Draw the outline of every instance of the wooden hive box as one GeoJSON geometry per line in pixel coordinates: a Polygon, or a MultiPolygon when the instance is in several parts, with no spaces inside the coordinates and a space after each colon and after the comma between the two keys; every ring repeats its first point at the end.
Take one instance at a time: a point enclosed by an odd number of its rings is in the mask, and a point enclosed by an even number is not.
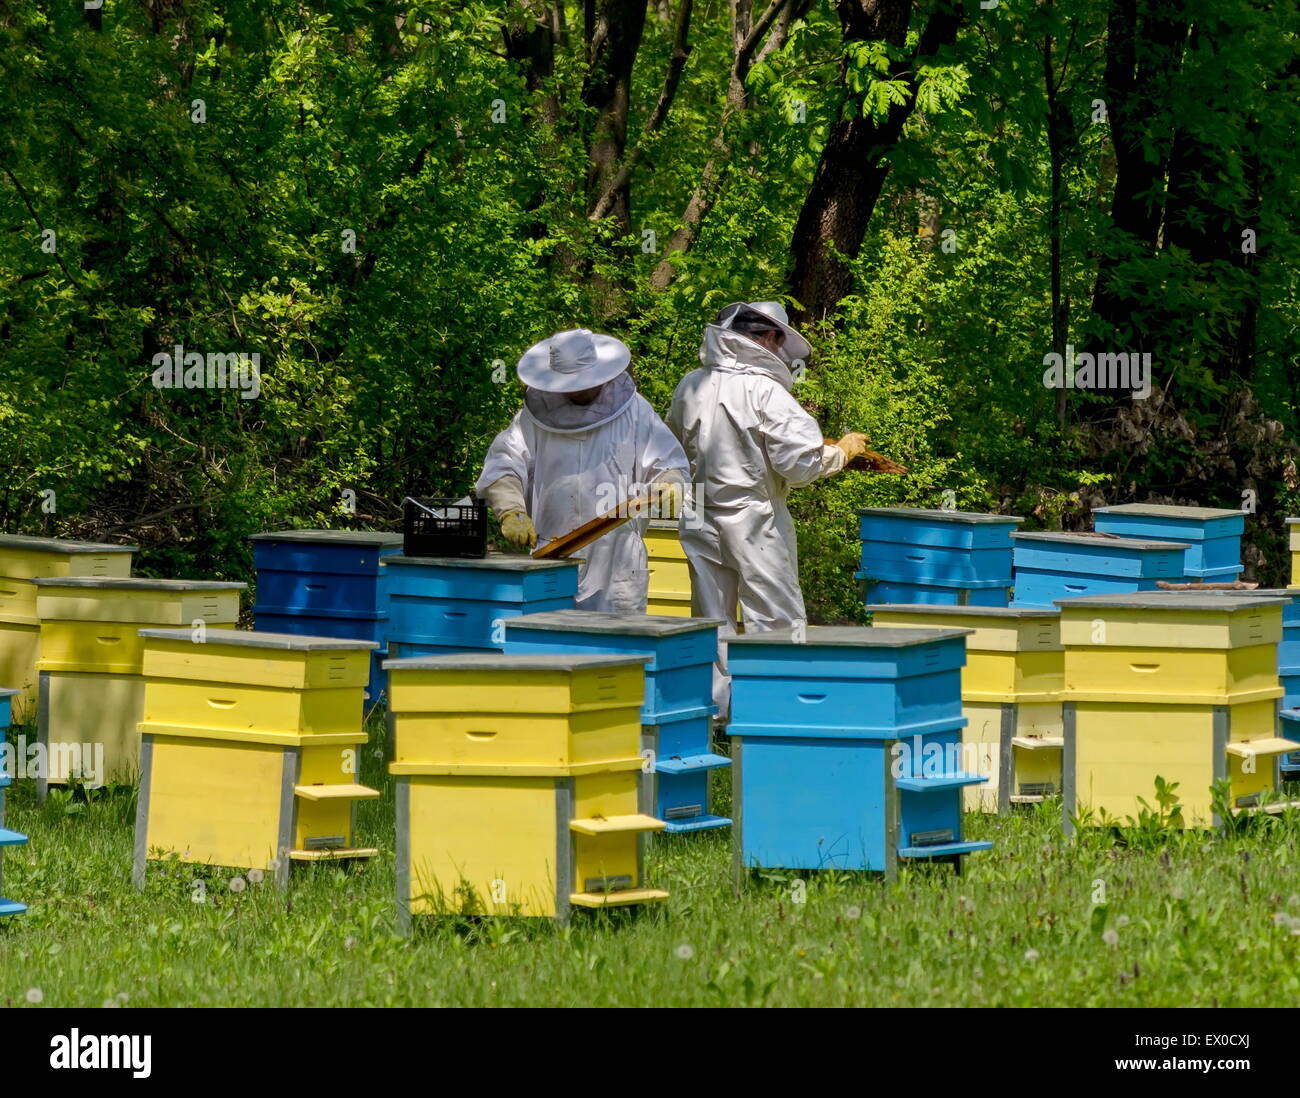
{"type": "Polygon", "coordinates": [[[42,799],[49,786],[84,778],[97,785],[110,780],[135,782],[139,763],[139,733],[143,699],[141,626],[190,626],[199,621],[217,631],[235,629],[243,583],[118,577],[36,578],[40,633],[38,736],[47,749],[47,771],[37,784],[42,799]]]}
{"type": "Polygon", "coordinates": [[[644,656],[648,661],[645,666],[645,697],[640,716],[642,727],[641,754],[646,760],[644,811],[666,821],[668,832],[700,831],[729,825],[730,819],[708,812],[709,771],[730,766],[730,760],[714,751],[711,744],[712,678],[720,622],[715,619],[624,615],[568,610],[514,617],[505,622],[507,654],[579,653],[644,656]]]}
{"type": "Polygon", "coordinates": [[[39,623],[35,578],[129,576],[135,546],[0,534],[0,684],[17,688],[19,692],[14,702],[14,717],[25,723],[34,719],[38,697],[39,623]]]}
{"type": "Polygon", "coordinates": [[[504,632],[500,624],[506,618],[520,614],[573,608],[578,582],[578,561],[536,559],[492,553],[483,559],[390,556],[383,559],[389,602],[389,640],[399,645],[392,655],[408,657],[479,650],[500,651],[504,645],[504,632]]]}
{"type": "Polygon", "coordinates": [[[905,507],[879,507],[858,510],[862,568],[855,577],[866,582],[866,603],[910,603],[1005,606],[1012,579],[1011,534],[1021,521],[1020,517],[905,507]]]}
{"type": "Polygon", "coordinates": [[[1161,592],[1123,596],[1100,596],[1060,601],[1065,652],[1063,802],[1067,829],[1078,809],[1092,809],[1093,821],[1139,819],[1143,800],[1153,807],[1156,777],[1179,784],[1178,795],[1186,827],[1215,827],[1221,822],[1210,787],[1226,779],[1231,809],[1252,811],[1262,795],[1276,788],[1276,758],[1291,748],[1278,734],[1276,649],[1286,599],[1189,592],[1161,592]]]}
{"type": "Polygon", "coordinates": [[[386,586],[387,573],[381,566],[381,559],[402,553],[402,534],[339,530],[300,529],[254,535],[252,539],[257,577],[255,614],[256,628],[264,631],[374,641],[380,646],[372,655],[368,696],[377,699],[384,690],[381,661],[387,654],[388,606],[386,586]]]}
{"type": "Polygon", "coordinates": [[[1098,532],[1181,543],[1185,545],[1184,576],[1208,582],[1230,580],[1242,572],[1240,544],[1244,526],[1244,514],[1239,510],[1136,503],[1094,509],[1094,529],[1098,532]]]}
{"type": "Polygon", "coordinates": [[[664,899],[668,894],[643,886],[643,837],[665,825],[640,811],[640,710],[644,694],[644,656],[469,653],[386,662],[394,711],[395,759],[389,769],[397,777],[398,907],[403,922],[413,914],[497,914],[567,918],[571,908],[644,903],[664,899]]]}
{"type": "Polygon", "coordinates": [[[688,617],[692,616],[692,587],[687,556],[680,542],[678,520],[651,519],[643,535],[650,572],[648,594],[648,612],[654,615],[688,617]]]}
{"type": "Polygon", "coordinates": [[[365,687],[373,643],[246,631],[213,631],[199,644],[189,630],[143,630],[144,719],[141,723],[141,783],[136,825],[135,880],[142,887],[147,859],[157,851],[177,854],[182,861],[275,871],[278,884],[287,884],[290,863],[368,857],[377,851],[355,845],[355,802],[380,794],[357,783],[359,753],[367,738],[362,728],[365,687]]]}
{"type": "MultiPolygon", "coordinates": [[[[26,905],[3,896],[3,856],[6,848],[23,845],[28,841],[26,836],[5,827],[5,792],[11,783],[11,777],[0,766],[0,917],[20,914],[26,910],[26,905]]],[[[12,701],[19,692],[15,689],[0,689],[0,742],[3,742],[4,733],[10,725],[12,701]]]]}
{"type": "Polygon", "coordinates": [[[968,722],[962,734],[968,753],[966,768],[987,778],[987,784],[967,786],[963,795],[968,810],[1008,812],[1013,804],[1033,804],[1060,792],[1061,780],[1063,656],[1059,628],[1060,612],[1054,609],[923,606],[897,604],[872,607],[873,627],[959,628],[968,630],[966,664],[962,672],[963,714],[968,722]]]}
{"type": "Polygon", "coordinates": [[[953,860],[992,844],[961,840],[961,788],[985,780],[960,768],[962,717],[959,672],[965,660],[965,630],[811,627],[803,631],[778,630],[730,640],[727,660],[732,675],[733,849],[735,872],[758,866],[810,869],[837,868],[894,872],[900,858],[953,860]]]}
{"type": "Polygon", "coordinates": [[[1185,547],[1179,542],[1140,540],[1135,538],[1103,537],[1086,533],[1050,532],[1021,532],[1014,535],[1014,605],[1051,609],[1055,600],[1098,594],[1119,594],[1156,590],[1159,581],[1182,582],[1185,547]]]}

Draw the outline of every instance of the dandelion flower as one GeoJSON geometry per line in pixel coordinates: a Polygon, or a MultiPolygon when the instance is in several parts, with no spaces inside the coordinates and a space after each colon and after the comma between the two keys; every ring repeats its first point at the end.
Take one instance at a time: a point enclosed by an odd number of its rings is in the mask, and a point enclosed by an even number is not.
{"type": "Polygon", "coordinates": [[[249,882],[255,884],[261,883],[264,879],[264,871],[257,868],[252,868],[248,870],[246,875],[249,882]]]}
{"type": "Polygon", "coordinates": [[[1121,928],[1130,924],[1130,917],[1121,913],[1116,920],[1116,926],[1121,928]]]}
{"type": "Polygon", "coordinates": [[[245,890],[246,884],[244,878],[237,876],[229,880],[229,888],[231,892],[239,893],[245,890]]]}
{"type": "Polygon", "coordinates": [[[103,1008],[116,1008],[120,1007],[120,1003],[114,998],[108,998],[103,1003],[103,1008]]]}
{"type": "Polygon", "coordinates": [[[856,920],[860,918],[861,914],[861,909],[856,906],[849,906],[845,911],[846,917],[851,920],[856,920]]]}
{"type": "Polygon", "coordinates": [[[692,946],[688,944],[681,944],[676,948],[675,953],[676,957],[681,960],[688,960],[692,959],[694,955],[694,951],[692,946]]]}
{"type": "Polygon", "coordinates": [[[1107,928],[1103,934],[1103,941],[1109,946],[1116,946],[1119,941],[1119,932],[1113,928],[1107,928]]]}
{"type": "Polygon", "coordinates": [[[40,988],[34,987],[27,990],[25,997],[27,1002],[33,1004],[39,1004],[43,1002],[43,993],[40,988]]]}
{"type": "Polygon", "coordinates": [[[1032,948],[1025,951],[1024,957],[1025,961],[1032,964],[1038,960],[1040,956],[1039,952],[1032,948]]]}

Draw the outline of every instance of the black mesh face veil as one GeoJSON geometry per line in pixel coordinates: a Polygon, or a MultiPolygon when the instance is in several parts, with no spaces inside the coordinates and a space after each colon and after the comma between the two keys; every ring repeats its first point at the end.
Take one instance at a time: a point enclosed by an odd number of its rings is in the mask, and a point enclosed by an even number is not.
{"type": "Polygon", "coordinates": [[[757,311],[746,307],[743,303],[737,303],[724,307],[719,313],[716,321],[719,326],[755,339],[770,331],[777,334],[779,343],[784,342],[785,334],[770,319],[757,311]]]}

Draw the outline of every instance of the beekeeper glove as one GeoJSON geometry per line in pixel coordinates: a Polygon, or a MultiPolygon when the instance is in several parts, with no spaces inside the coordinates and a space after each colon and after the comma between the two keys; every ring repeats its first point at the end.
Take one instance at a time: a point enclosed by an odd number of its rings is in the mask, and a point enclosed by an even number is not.
{"type": "Polygon", "coordinates": [[[867,435],[857,432],[852,432],[844,435],[834,445],[844,452],[846,463],[852,461],[855,457],[862,456],[866,451],[867,435]]]}
{"type": "Polygon", "coordinates": [[[653,516],[662,519],[673,519],[678,517],[682,503],[683,493],[681,483],[675,480],[665,480],[657,482],[650,487],[650,499],[653,516]]]}
{"type": "Polygon", "coordinates": [[[507,513],[501,520],[501,532],[506,541],[515,546],[521,548],[535,546],[537,541],[537,533],[533,523],[526,513],[521,511],[507,513]]]}

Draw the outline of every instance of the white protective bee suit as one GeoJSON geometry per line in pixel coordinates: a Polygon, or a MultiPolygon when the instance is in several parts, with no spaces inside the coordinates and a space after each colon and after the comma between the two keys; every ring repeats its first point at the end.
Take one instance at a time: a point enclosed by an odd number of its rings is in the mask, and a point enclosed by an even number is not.
{"type": "MultiPolygon", "coordinates": [[[[536,526],[538,546],[568,532],[639,493],[640,487],[670,479],[684,485],[689,467],[681,447],[649,403],[637,392],[631,376],[624,371],[607,383],[591,405],[572,405],[564,394],[527,388],[524,406],[490,446],[476,489],[480,495],[506,477],[516,478],[522,490],[519,502],[536,526]]],[[[650,515],[644,514],[620,526],[578,552],[585,561],[580,567],[576,608],[619,613],[646,613],[649,571],[643,536],[650,515]]]]}
{"type": "Polygon", "coordinates": [[[668,427],[682,444],[691,465],[694,499],[688,498],[680,524],[680,538],[692,572],[692,615],[723,619],[714,678],[714,698],[720,720],[727,719],[730,697],[725,638],[736,634],[738,600],[746,633],[773,630],[805,621],[805,606],[799,582],[795,528],[786,503],[788,492],[844,468],[846,456],[837,446],[825,445],[819,425],[792,396],[793,375],[783,359],[747,336],[715,324],[706,327],[699,357],[704,366],[687,374],[677,386],[667,418],[668,427]]]}

